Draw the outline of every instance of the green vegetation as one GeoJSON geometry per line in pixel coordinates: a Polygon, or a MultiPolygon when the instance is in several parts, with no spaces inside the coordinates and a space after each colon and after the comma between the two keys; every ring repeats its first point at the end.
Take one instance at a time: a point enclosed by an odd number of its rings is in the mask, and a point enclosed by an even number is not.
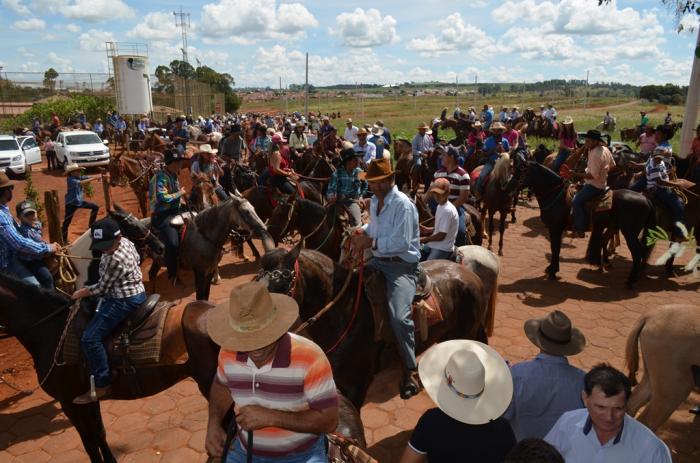
{"type": "Polygon", "coordinates": [[[681,105],[685,100],[687,95],[688,87],[681,87],[671,84],[664,85],[649,85],[641,87],[639,94],[641,98],[651,101],[655,101],[664,104],[681,105]]]}
{"type": "Polygon", "coordinates": [[[34,118],[38,117],[42,123],[46,123],[50,121],[53,113],[55,112],[64,124],[71,118],[75,116],[79,111],[83,111],[89,121],[94,121],[97,117],[104,118],[108,111],[113,109],[114,102],[111,98],[88,95],[73,95],[66,99],[61,99],[33,105],[29,110],[20,116],[13,118],[5,119],[0,122],[0,129],[4,131],[10,131],[18,127],[31,127],[34,118]]]}

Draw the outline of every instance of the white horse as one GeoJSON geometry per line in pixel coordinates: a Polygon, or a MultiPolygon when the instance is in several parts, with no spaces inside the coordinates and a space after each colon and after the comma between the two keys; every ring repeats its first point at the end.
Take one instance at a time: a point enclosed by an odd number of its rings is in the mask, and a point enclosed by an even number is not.
{"type": "MultiPolygon", "coordinates": [[[[500,262],[498,257],[492,252],[482,246],[474,245],[465,245],[457,248],[456,255],[456,262],[460,263],[468,268],[480,277],[485,290],[485,294],[489,294],[488,310],[493,314],[496,308],[496,302],[498,290],[498,277],[500,270],[500,262]]],[[[494,328],[492,324],[486,327],[487,336],[491,336],[494,328]]],[[[496,317],[487,317],[487,319],[494,320],[496,317]]]]}

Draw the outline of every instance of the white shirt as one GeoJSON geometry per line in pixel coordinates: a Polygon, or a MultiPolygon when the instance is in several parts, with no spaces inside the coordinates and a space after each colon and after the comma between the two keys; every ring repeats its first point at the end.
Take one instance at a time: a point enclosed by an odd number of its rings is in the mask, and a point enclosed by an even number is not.
{"type": "Polygon", "coordinates": [[[622,462],[649,463],[671,463],[672,459],[668,447],[651,430],[633,418],[626,414],[624,418],[623,427],[619,434],[602,446],[599,440],[590,420],[588,410],[584,408],[564,413],[546,436],[545,440],[556,448],[562,455],[567,463],[605,463],[622,462]]]}
{"type": "Polygon", "coordinates": [[[354,126],[353,126],[349,129],[346,124],[346,126],[343,137],[346,140],[350,142],[355,143],[357,142],[357,137],[358,127],[354,126]]]}
{"type": "Polygon", "coordinates": [[[370,162],[376,158],[376,145],[370,142],[366,142],[364,145],[360,145],[357,142],[353,147],[354,152],[360,152],[364,153],[363,159],[364,163],[368,165],[370,162]]]}
{"type": "Polygon", "coordinates": [[[438,204],[435,216],[435,225],[433,234],[444,232],[446,235],[444,239],[440,241],[433,241],[426,243],[428,247],[450,252],[453,250],[456,237],[458,230],[458,226],[459,216],[456,208],[449,200],[444,204],[438,204]]]}

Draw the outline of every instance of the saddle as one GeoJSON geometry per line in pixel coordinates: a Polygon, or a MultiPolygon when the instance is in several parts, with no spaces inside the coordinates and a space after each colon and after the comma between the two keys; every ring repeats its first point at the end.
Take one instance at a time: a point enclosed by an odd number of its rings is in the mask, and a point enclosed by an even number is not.
{"type": "MultiPolygon", "coordinates": [[[[434,286],[430,277],[420,265],[412,307],[412,316],[416,333],[420,333],[421,340],[426,341],[429,329],[444,319],[437,295],[438,289],[434,286]]],[[[394,336],[390,327],[386,284],[383,274],[369,267],[364,268],[364,289],[372,310],[374,322],[374,340],[383,340],[388,343],[394,341],[394,336]]]]}
{"type": "MultiPolygon", "coordinates": [[[[589,215],[595,212],[603,212],[611,210],[613,205],[613,191],[607,185],[603,193],[597,197],[585,203],[585,208],[588,214],[589,215]]],[[[579,189],[576,185],[572,184],[568,188],[566,196],[566,203],[570,208],[572,205],[573,198],[579,189]]]]}
{"type": "MultiPolygon", "coordinates": [[[[160,360],[161,344],[164,325],[169,309],[175,304],[171,302],[160,302],[160,295],[152,294],[123,322],[106,338],[104,342],[108,355],[111,369],[117,372],[133,372],[134,365],[157,364],[160,360]]],[[[81,358],[80,340],[94,313],[94,306],[88,301],[82,301],[80,309],[73,323],[69,328],[63,348],[63,357],[66,364],[71,365],[82,365],[81,358]]]]}
{"type": "Polygon", "coordinates": [[[197,213],[193,211],[189,211],[187,212],[183,212],[176,215],[172,217],[170,221],[170,225],[176,228],[182,227],[186,221],[192,221],[197,215],[197,213]]]}

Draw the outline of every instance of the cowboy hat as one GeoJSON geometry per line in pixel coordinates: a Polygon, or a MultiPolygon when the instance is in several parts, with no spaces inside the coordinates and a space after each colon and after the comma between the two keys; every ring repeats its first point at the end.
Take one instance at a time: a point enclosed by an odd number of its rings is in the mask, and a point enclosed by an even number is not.
{"type": "Polygon", "coordinates": [[[229,300],[216,306],[209,313],[207,320],[207,331],[212,340],[226,350],[238,352],[249,352],[268,346],[285,334],[297,319],[299,312],[297,302],[292,298],[284,294],[269,293],[266,285],[260,282],[253,281],[234,287],[230,293],[229,300]]]}
{"type": "Polygon", "coordinates": [[[355,134],[358,135],[368,135],[369,132],[368,132],[366,128],[362,127],[363,128],[359,128],[357,133],[355,134]]]}
{"type": "Polygon", "coordinates": [[[346,146],[341,153],[340,158],[341,162],[344,163],[353,159],[357,158],[361,158],[364,156],[364,152],[359,151],[355,152],[351,145],[351,147],[347,148],[346,146]]]}
{"type": "Polygon", "coordinates": [[[567,356],[579,353],[584,349],[586,342],[585,337],[580,330],[572,326],[571,321],[566,314],[558,310],[554,310],[548,314],[543,318],[531,319],[526,321],[524,325],[524,330],[526,335],[531,342],[545,352],[550,354],[567,356]]]}
{"type": "Polygon", "coordinates": [[[475,121],[472,125],[472,127],[477,128],[482,127],[482,123],[481,122],[477,120],[478,121],[475,121]]]}
{"type": "Polygon", "coordinates": [[[64,169],[66,174],[69,174],[74,171],[80,170],[83,168],[76,163],[68,163],[70,164],[66,164],[64,169]]]}
{"type": "Polygon", "coordinates": [[[371,133],[377,136],[381,136],[384,134],[384,130],[382,127],[375,125],[374,125],[371,130],[371,133]]]}
{"type": "Polygon", "coordinates": [[[275,133],[275,129],[271,127],[265,129],[267,135],[273,135],[275,133]]]}
{"type": "Polygon", "coordinates": [[[365,180],[368,182],[376,182],[384,180],[392,176],[394,172],[391,167],[391,161],[387,158],[373,159],[368,167],[367,172],[360,172],[357,177],[361,180],[365,180]]]}
{"type": "Polygon", "coordinates": [[[595,129],[590,129],[592,130],[588,130],[584,136],[584,138],[589,138],[597,141],[602,142],[604,141],[602,137],[601,132],[595,129]]]}
{"type": "Polygon", "coordinates": [[[164,156],[164,163],[167,165],[173,162],[178,161],[185,160],[186,158],[180,154],[177,150],[171,149],[169,149],[165,151],[164,156]]]}
{"type": "Polygon", "coordinates": [[[490,131],[503,130],[505,130],[505,127],[501,122],[497,121],[492,124],[490,128],[490,131]]]}
{"type": "Polygon", "coordinates": [[[346,121],[346,124],[352,124],[353,122],[354,121],[350,118],[349,117],[346,121]]]}
{"type": "Polygon", "coordinates": [[[564,125],[570,125],[574,123],[574,121],[572,117],[567,115],[562,123],[564,125]]]}
{"type": "Polygon", "coordinates": [[[3,188],[13,188],[16,182],[12,182],[6,174],[5,172],[0,172],[0,189],[3,188]]]}
{"type": "Polygon", "coordinates": [[[418,366],[419,376],[428,395],[445,414],[463,423],[475,425],[484,424],[496,419],[504,413],[511,401],[513,392],[513,383],[509,367],[500,355],[491,347],[477,341],[467,340],[451,340],[434,345],[423,355],[418,366]]]}
{"type": "Polygon", "coordinates": [[[282,133],[276,132],[271,138],[272,143],[286,143],[287,141],[286,137],[285,139],[282,133]]]}
{"type": "Polygon", "coordinates": [[[213,149],[210,144],[202,144],[199,148],[197,152],[198,153],[205,153],[214,154],[218,152],[218,150],[217,149],[213,149]]]}
{"type": "Polygon", "coordinates": [[[419,129],[424,129],[429,130],[430,128],[427,124],[423,123],[422,123],[416,128],[419,129]]]}
{"type": "Polygon", "coordinates": [[[520,131],[528,127],[529,125],[527,122],[523,121],[522,121],[515,125],[515,130],[520,131]]]}
{"type": "Polygon", "coordinates": [[[305,124],[303,122],[299,121],[297,123],[296,121],[295,128],[305,128],[305,124]]]}

